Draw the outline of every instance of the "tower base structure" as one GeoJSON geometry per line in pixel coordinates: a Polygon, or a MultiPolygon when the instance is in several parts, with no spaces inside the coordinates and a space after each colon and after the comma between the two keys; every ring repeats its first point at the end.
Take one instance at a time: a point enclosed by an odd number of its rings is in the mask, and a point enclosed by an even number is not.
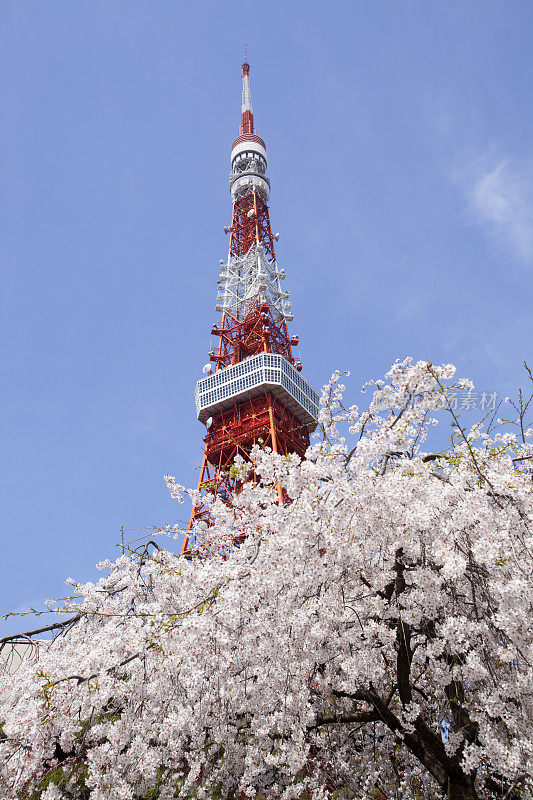
{"type": "MultiPolygon", "coordinates": [[[[277,386],[262,385],[256,393],[229,403],[213,414],[204,442],[205,446],[197,490],[204,496],[209,495],[219,498],[229,506],[243,486],[242,472],[236,477],[234,467],[236,457],[241,456],[245,461],[249,461],[252,447],[257,444],[285,455],[294,453],[303,458],[309,444],[310,429],[315,427],[316,421],[302,421],[302,412],[297,416],[275,393],[277,386]]],[[[209,524],[210,506],[202,502],[193,509],[182,548],[181,553],[186,554],[190,549],[190,537],[194,522],[203,521],[209,524]]],[[[250,471],[245,480],[255,482],[257,478],[250,463],[250,471]]],[[[286,499],[283,489],[278,486],[278,496],[281,503],[286,499]]]]}

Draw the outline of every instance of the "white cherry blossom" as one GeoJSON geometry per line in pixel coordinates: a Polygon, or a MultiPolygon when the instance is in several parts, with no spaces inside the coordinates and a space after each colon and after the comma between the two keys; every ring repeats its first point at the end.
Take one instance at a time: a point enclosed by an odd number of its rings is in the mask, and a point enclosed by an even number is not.
{"type": "MultiPolygon", "coordinates": [[[[36,664],[25,664],[14,677],[0,679],[0,797],[7,798],[126,800],[184,797],[227,798],[420,798],[533,797],[533,582],[533,535],[532,446],[526,436],[455,426],[452,445],[441,453],[428,449],[434,415],[454,414],[446,399],[455,368],[405,360],[395,363],[383,381],[367,383],[377,390],[366,411],[344,404],[340,372],[324,389],[320,420],[323,430],[303,461],[255,447],[251,454],[258,483],[247,483],[230,509],[217,500],[211,509],[213,525],[196,529],[196,554],[188,560],[152,542],[101,566],[109,572],[97,583],[74,584],[75,594],[59,608],[72,614],[36,664]],[[284,485],[291,502],[279,505],[275,485],[284,485]]],[[[184,489],[167,475],[170,492],[180,501],[184,489]]]]}

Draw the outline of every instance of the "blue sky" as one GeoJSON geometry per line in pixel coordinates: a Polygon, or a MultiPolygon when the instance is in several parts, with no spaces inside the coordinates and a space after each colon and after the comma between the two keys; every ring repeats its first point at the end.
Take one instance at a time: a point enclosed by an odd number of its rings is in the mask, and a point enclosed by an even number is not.
{"type": "Polygon", "coordinates": [[[202,427],[194,417],[193,389],[209,350],[219,260],[228,252],[223,226],[230,223],[229,150],[239,122],[242,45],[248,43],[256,128],[268,143],[272,227],[280,233],[277,258],[287,273],[305,376],[319,388],[335,368],[351,370],[350,398],[357,402],[362,382],[382,375],[395,358],[405,355],[453,363],[481,389],[504,397],[522,380],[521,361],[531,358],[533,247],[533,5],[528,2],[391,2],[271,2],[263,4],[153,0],[50,0],[46,3],[6,0],[0,3],[1,308],[0,313],[3,390],[0,396],[2,456],[0,611],[25,608],[64,593],[64,578],[94,579],[96,561],[115,556],[120,526],[132,529],[186,519],[189,510],[170,500],[162,475],[169,472],[186,485],[196,484],[202,451],[202,427]]]}

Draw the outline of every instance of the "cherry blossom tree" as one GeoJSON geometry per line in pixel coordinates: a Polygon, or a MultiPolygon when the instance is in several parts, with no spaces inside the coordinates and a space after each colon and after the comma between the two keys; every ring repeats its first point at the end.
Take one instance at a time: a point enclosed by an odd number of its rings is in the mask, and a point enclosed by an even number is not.
{"type": "MultiPolygon", "coordinates": [[[[0,796],[7,798],[119,800],[186,798],[414,798],[533,798],[533,585],[533,447],[526,419],[529,401],[521,393],[508,421],[492,419],[466,430],[449,402],[450,388],[470,385],[454,381],[454,367],[397,361],[383,381],[369,383],[373,396],[366,411],[344,404],[341,376],[336,373],[324,391],[320,422],[322,434],[302,461],[255,447],[251,458],[258,482],[246,482],[231,509],[217,501],[211,510],[213,525],[196,528],[194,556],[180,558],[158,539],[101,566],[107,574],[97,583],[75,584],[74,595],[55,610],[71,614],[55,624],[54,639],[35,664],[28,664],[1,683],[0,796]],[[449,447],[435,451],[429,447],[436,421],[449,415],[453,426],[449,447]],[[291,501],[280,505],[275,487],[283,484],[291,501]]],[[[184,489],[167,477],[172,494],[181,501],[184,489]]],[[[240,461],[233,467],[245,479],[251,463],[240,461]]]]}

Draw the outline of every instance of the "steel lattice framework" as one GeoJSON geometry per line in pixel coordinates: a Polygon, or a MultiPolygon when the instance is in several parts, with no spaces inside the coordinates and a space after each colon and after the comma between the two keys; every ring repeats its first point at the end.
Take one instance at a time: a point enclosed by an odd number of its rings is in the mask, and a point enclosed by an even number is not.
{"type": "MultiPolygon", "coordinates": [[[[233,207],[231,227],[224,229],[230,236],[228,260],[220,265],[216,309],[222,316],[220,324],[214,324],[210,333],[218,338],[218,346],[209,353],[213,367],[205,366],[207,376],[198,381],[195,394],[198,417],[206,426],[205,446],[198,487],[202,495],[212,494],[230,505],[245,481],[255,480],[252,465],[245,478],[232,469],[236,455],[248,462],[251,447],[258,442],[281,454],[296,453],[303,458],[309,443],[309,435],[316,425],[318,410],[318,395],[301,374],[302,364],[294,358],[292,348],[298,344],[298,336],[290,336],[287,325],[293,319],[288,292],[281,289],[286,271],[278,268],[274,243],[278,237],[272,234],[268,205],[271,184],[266,176],[267,164],[266,145],[254,128],[248,65],[245,52],[242,70],[242,119],[240,133],[232,144],[230,184],[233,207]]],[[[184,554],[190,551],[193,524],[201,519],[209,524],[209,505],[202,501],[193,508],[182,550],[184,554]]],[[[280,503],[286,499],[283,489],[278,487],[280,503]]]]}

